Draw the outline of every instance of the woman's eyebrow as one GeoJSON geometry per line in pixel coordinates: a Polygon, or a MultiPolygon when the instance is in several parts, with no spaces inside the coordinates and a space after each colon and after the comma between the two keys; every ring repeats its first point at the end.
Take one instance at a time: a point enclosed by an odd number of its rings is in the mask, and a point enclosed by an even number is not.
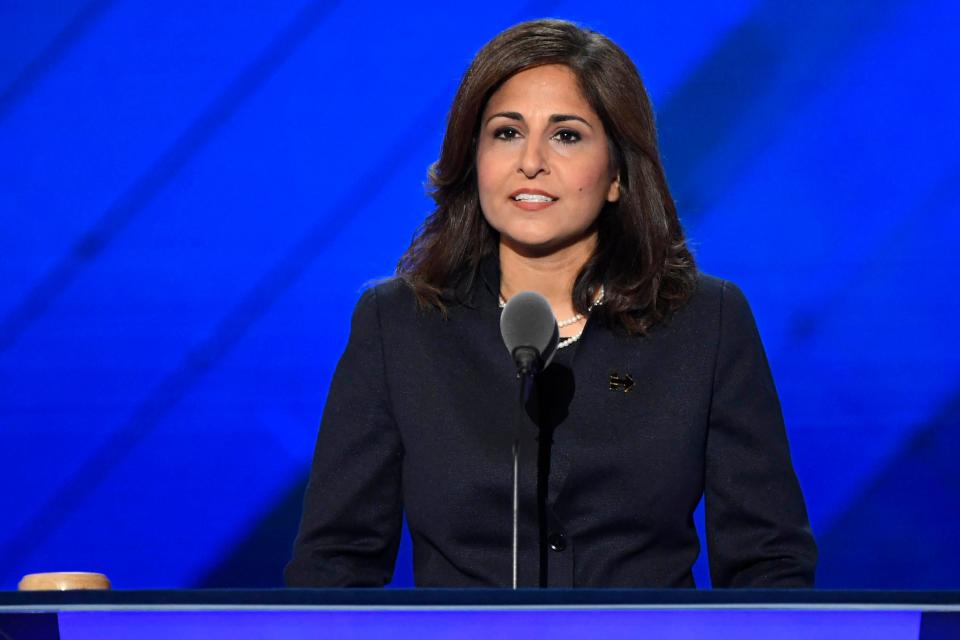
{"type": "MultiPolygon", "coordinates": [[[[552,123],[556,123],[573,120],[581,122],[593,130],[592,125],[583,117],[573,114],[552,114],[548,120],[552,123]]],[[[498,112],[488,117],[485,123],[486,124],[495,118],[500,117],[523,122],[524,118],[522,114],[518,112],[498,112]]]]}
{"type": "Polygon", "coordinates": [[[587,120],[580,116],[573,114],[555,114],[550,117],[550,122],[557,123],[566,121],[575,120],[581,122],[587,126],[592,129],[592,126],[587,120]]]}
{"type": "Polygon", "coordinates": [[[522,122],[524,121],[523,115],[518,112],[499,112],[494,114],[493,114],[486,120],[485,124],[488,123],[495,118],[501,117],[522,122]]]}

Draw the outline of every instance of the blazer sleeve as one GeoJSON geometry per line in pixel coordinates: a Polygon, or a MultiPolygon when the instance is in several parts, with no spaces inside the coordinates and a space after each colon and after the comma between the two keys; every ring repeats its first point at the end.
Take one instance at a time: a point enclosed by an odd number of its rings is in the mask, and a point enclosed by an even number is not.
{"type": "Polygon", "coordinates": [[[292,557],[284,572],[286,584],[298,587],[353,587],[386,585],[392,577],[402,526],[401,484],[402,443],[390,409],[376,290],[372,287],[363,294],[354,311],[348,344],[335,370],[324,411],[304,500],[303,514],[292,557]]]}
{"type": "Polygon", "coordinates": [[[725,282],[721,288],[720,338],[717,350],[707,443],[705,501],[707,540],[712,582],[715,587],[813,587],[817,550],[809,524],[803,497],[792,465],[779,401],[754,318],[745,297],[735,285],[725,282]]]}

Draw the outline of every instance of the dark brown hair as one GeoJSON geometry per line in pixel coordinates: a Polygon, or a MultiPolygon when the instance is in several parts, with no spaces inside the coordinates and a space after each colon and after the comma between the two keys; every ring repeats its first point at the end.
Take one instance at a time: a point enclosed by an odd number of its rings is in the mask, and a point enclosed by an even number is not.
{"type": "Polygon", "coordinates": [[[584,96],[604,124],[614,165],[620,176],[620,199],[605,205],[598,218],[597,248],[576,278],[572,301],[578,312],[585,313],[602,284],[605,289],[605,303],[593,310],[613,326],[619,325],[631,333],[644,333],[685,303],[696,284],[696,266],[686,244],[660,160],[652,107],[638,72],[629,57],[607,37],[565,21],[546,19],[521,23],[502,32],[480,50],[465,73],[451,107],[439,160],[430,167],[429,180],[436,208],[421,226],[397,267],[398,276],[410,285],[421,305],[445,310],[445,305],[462,297],[475,281],[482,259],[498,252],[498,236],[485,219],[480,208],[476,172],[476,144],[481,115],[491,95],[512,75],[533,67],[550,64],[564,64],[575,73],[584,96]]]}

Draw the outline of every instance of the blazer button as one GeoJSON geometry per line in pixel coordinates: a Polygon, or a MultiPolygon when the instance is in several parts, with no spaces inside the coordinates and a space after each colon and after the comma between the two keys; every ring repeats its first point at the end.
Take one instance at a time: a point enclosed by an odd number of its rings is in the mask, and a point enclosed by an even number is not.
{"type": "Polygon", "coordinates": [[[553,551],[560,552],[564,551],[567,545],[566,536],[562,533],[551,533],[548,538],[548,542],[549,546],[553,551]]]}

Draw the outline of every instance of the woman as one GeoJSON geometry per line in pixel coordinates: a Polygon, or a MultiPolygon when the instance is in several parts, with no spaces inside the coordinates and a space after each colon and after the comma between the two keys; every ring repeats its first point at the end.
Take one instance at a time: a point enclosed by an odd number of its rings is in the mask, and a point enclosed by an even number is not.
{"type": "Polygon", "coordinates": [[[500,307],[517,292],[533,289],[547,298],[561,326],[561,349],[537,381],[521,446],[519,586],[596,587],[690,587],[699,545],[693,522],[694,508],[705,494],[710,565],[715,587],[811,586],[817,553],[790,458],[776,393],[749,307],[735,285],[698,273],[684,238],[659,160],[652,109],[634,65],[609,39],[564,21],[542,20],[520,24],[500,34],[479,52],[462,80],[451,110],[440,158],[430,173],[436,207],[400,261],[397,277],[365,291],[355,311],[349,343],[334,376],[321,427],[299,535],[285,577],[291,586],[383,586],[391,577],[405,510],[413,541],[417,586],[509,586],[511,579],[511,447],[516,419],[514,366],[498,332],[500,307]]]}

